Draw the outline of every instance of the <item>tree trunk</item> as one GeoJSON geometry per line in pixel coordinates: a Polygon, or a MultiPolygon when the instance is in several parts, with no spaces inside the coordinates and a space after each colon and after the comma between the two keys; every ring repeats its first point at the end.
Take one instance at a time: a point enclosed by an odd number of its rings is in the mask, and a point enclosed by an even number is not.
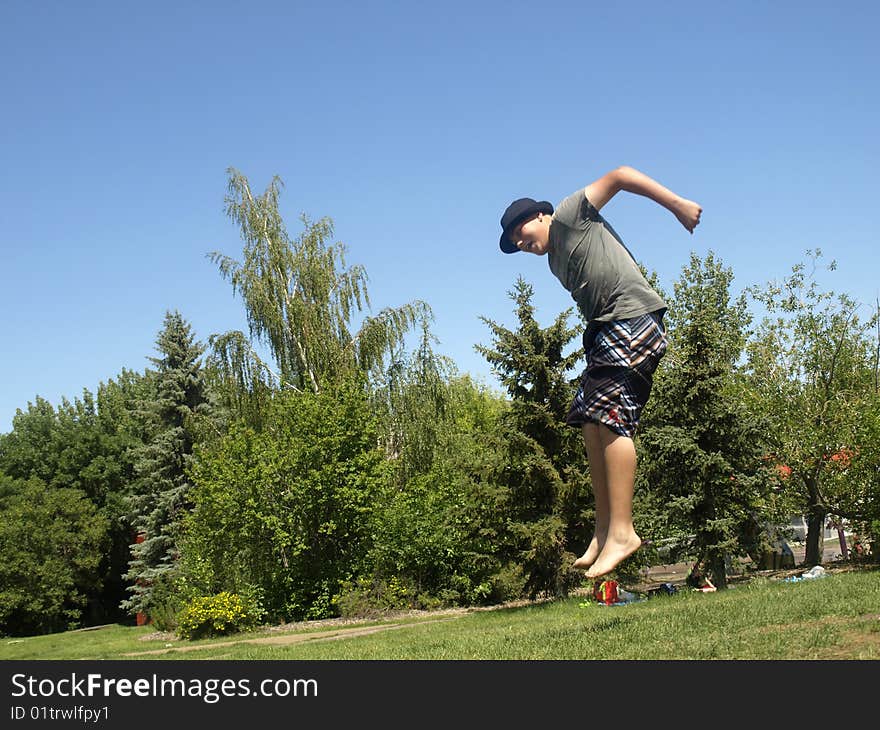
{"type": "Polygon", "coordinates": [[[836,527],[841,551],[842,558],[845,560],[849,560],[849,555],[844,529],[841,523],[837,523],[836,527]]]}
{"type": "Polygon", "coordinates": [[[718,590],[726,590],[727,586],[727,575],[726,564],[723,556],[717,556],[711,562],[709,568],[709,573],[713,583],[718,590]]]}
{"type": "Polygon", "coordinates": [[[807,518],[807,530],[805,556],[804,562],[807,567],[811,567],[821,564],[824,551],[824,527],[828,511],[822,500],[815,475],[812,475],[804,480],[807,488],[809,504],[807,518]]]}
{"type": "Polygon", "coordinates": [[[825,517],[824,513],[819,512],[809,514],[807,517],[808,531],[807,529],[806,547],[804,563],[808,567],[812,567],[821,563],[822,554],[824,550],[824,529],[825,517]]]}

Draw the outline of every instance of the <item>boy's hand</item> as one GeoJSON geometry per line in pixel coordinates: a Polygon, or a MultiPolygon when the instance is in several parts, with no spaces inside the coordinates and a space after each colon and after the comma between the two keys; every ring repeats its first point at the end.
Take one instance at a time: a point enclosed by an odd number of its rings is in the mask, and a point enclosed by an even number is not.
{"type": "Polygon", "coordinates": [[[696,226],[699,224],[702,211],[702,207],[692,201],[684,199],[679,199],[676,203],[673,211],[680,223],[692,234],[696,226]]]}

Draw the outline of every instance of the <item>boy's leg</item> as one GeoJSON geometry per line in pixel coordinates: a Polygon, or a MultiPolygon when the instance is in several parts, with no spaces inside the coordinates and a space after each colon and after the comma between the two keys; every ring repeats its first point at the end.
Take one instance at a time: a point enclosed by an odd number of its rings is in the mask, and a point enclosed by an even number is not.
{"type": "Polygon", "coordinates": [[[636,430],[641,412],[650,394],[653,374],[668,345],[662,322],[662,311],[628,319],[606,323],[596,334],[588,351],[588,364],[567,422],[587,422],[584,433],[596,498],[596,531],[585,554],[575,562],[575,567],[588,567],[587,577],[595,578],[610,572],[641,546],[641,540],[633,528],[632,508],[636,467],[636,453],[632,436],[636,430]]]}
{"type": "Polygon", "coordinates": [[[600,437],[600,425],[594,422],[589,422],[584,424],[582,428],[584,443],[588,458],[591,479],[595,502],[595,524],[593,537],[585,553],[573,563],[573,567],[580,569],[586,569],[594,563],[604,545],[609,526],[609,500],[602,441],[600,437]]]}
{"type": "Polygon", "coordinates": [[[632,438],[615,433],[605,426],[599,426],[598,431],[602,449],[608,499],[608,527],[604,542],[598,556],[592,566],[587,572],[587,577],[594,578],[609,573],[641,546],[641,540],[634,530],[632,519],[632,510],[636,464],[636,451],[632,438]]]}

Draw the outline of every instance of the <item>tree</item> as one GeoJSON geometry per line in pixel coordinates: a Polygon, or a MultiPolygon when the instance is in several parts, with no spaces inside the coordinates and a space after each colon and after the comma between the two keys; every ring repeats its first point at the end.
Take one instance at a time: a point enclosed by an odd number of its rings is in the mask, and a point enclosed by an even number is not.
{"type": "Polygon", "coordinates": [[[244,244],[242,262],[216,252],[208,254],[245,304],[250,338],[237,331],[210,338],[218,368],[237,387],[251,393],[265,392],[265,383],[273,381],[279,386],[315,392],[334,379],[358,371],[368,373],[378,371],[388,353],[400,344],[411,327],[432,315],[426,303],[418,301],[396,308],[385,308],[376,317],[365,316],[359,329],[354,333],[352,318],[369,306],[366,272],[361,265],[346,269],[344,244],[330,242],[334,227],[329,217],[314,221],[303,215],[304,233],[291,241],[278,207],[282,181],[275,176],[262,196],[253,196],[247,178],[230,168],[226,212],[239,227],[244,244]],[[255,345],[267,346],[275,363],[276,369],[259,357],[255,345]]]}
{"type": "Polygon", "coordinates": [[[868,405],[857,420],[855,439],[858,448],[849,452],[853,457],[839,464],[840,473],[838,478],[847,480],[850,488],[845,494],[849,495],[851,501],[840,511],[850,515],[850,520],[862,539],[867,539],[873,559],[880,563],[880,391],[875,384],[868,394],[868,405]]]}
{"type": "Polygon", "coordinates": [[[439,440],[428,482],[433,485],[440,485],[441,501],[444,507],[441,523],[438,528],[445,542],[444,557],[448,556],[447,571],[438,594],[460,603],[493,603],[521,597],[529,577],[518,555],[509,551],[509,537],[511,493],[499,477],[504,474],[509,463],[506,420],[511,404],[503,394],[474,383],[468,376],[451,380],[448,390],[448,420],[439,440]]]}
{"type": "Polygon", "coordinates": [[[588,468],[579,430],[566,425],[565,420],[575,392],[575,383],[568,374],[582,354],[581,348],[567,355],[563,352],[578,331],[566,325],[572,310],[561,313],[549,328],[541,328],[535,318],[532,287],[520,276],[509,294],[516,306],[518,329],[511,330],[483,317],[493,333],[493,347],[477,346],[477,350],[489,361],[511,399],[511,407],[502,421],[507,461],[497,481],[508,489],[511,526],[511,555],[521,563],[527,577],[526,588],[532,595],[565,593],[576,578],[567,567],[576,558],[569,548],[588,539],[587,523],[591,516],[587,508],[588,468]]]}
{"type": "Polygon", "coordinates": [[[503,467],[499,420],[508,407],[505,398],[474,383],[468,376],[454,376],[441,372],[440,364],[432,361],[426,340],[412,358],[394,371],[387,391],[380,391],[383,406],[387,400],[389,411],[379,410],[383,430],[389,429],[395,446],[391,461],[395,467],[393,477],[377,499],[373,515],[373,533],[368,569],[345,593],[341,602],[359,608],[376,606],[425,608],[438,603],[455,604],[491,603],[521,596],[524,582],[519,564],[502,560],[500,548],[507,536],[508,491],[494,482],[503,467]]]}
{"type": "Polygon", "coordinates": [[[448,379],[455,369],[451,361],[436,354],[430,345],[437,340],[430,334],[427,319],[421,322],[422,332],[418,347],[410,357],[397,351],[385,373],[383,382],[376,382],[371,394],[382,430],[387,455],[397,466],[397,485],[403,485],[414,475],[426,473],[430,470],[441,434],[447,429],[450,417],[448,379]]]}
{"type": "Polygon", "coordinates": [[[57,438],[57,415],[51,403],[38,395],[33,403],[28,403],[27,412],[17,408],[11,433],[0,434],[0,471],[13,478],[26,479],[34,477],[48,484],[55,478],[59,465],[61,448],[57,438]]]}
{"type": "Polygon", "coordinates": [[[855,441],[860,447],[857,458],[851,461],[852,469],[849,476],[857,487],[854,491],[855,502],[853,512],[861,514],[861,518],[856,521],[857,526],[869,541],[871,553],[875,562],[880,562],[880,300],[877,300],[873,314],[874,330],[873,354],[868,365],[868,386],[866,390],[866,406],[857,424],[857,433],[855,441]]]}
{"type": "Polygon", "coordinates": [[[258,590],[270,617],[282,620],[325,617],[337,613],[336,602],[344,583],[364,571],[373,533],[372,513],[388,479],[388,463],[379,444],[378,427],[361,382],[325,386],[318,393],[283,391],[274,394],[262,429],[258,430],[241,420],[234,422],[222,438],[199,446],[193,466],[193,511],[187,519],[181,561],[188,585],[202,595],[258,590]]]}
{"type": "Polygon", "coordinates": [[[152,370],[141,373],[124,368],[117,377],[99,384],[96,395],[98,428],[102,447],[86,468],[90,478],[103,481],[105,496],[102,509],[110,524],[110,541],[102,567],[104,576],[102,592],[99,599],[104,615],[103,622],[120,620],[126,617],[121,605],[128,595],[126,577],[132,539],[132,526],[130,522],[129,501],[135,487],[135,456],[148,439],[147,425],[140,412],[141,405],[155,399],[155,380],[152,370]]]}
{"type": "Polygon", "coordinates": [[[191,486],[187,472],[193,451],[195,420],[209,413],[210,404],[200,360],[204,348],[195,341],[189,325],[178,312],[168,312],[156,341],[157,349],[162,357],[149,359],[156,367],[156,397],[142,405],[151,433],[150,441],[135,451],[136,482],[130,502],[131,523],[136,531],[144,536],[143,541],[132,545],[127,578],[130,582],[131,598],[123,602],[123,607],[133,613],[150,609],[152,588],[162,575],[173,569],[178,550],[177,543],[182,517],[189,508],[189,493],[191,486]]]}
{"type": "Polygon", "coordinates": [[[101,579],[98,570],[107,541],[108,521],[95,507],[82,490],[69,488],[50,488],[36,477],[15,480],[0,474],[0,607],[0,633],[18,635],[47,633],[69,629],[78,625],[89,597],[100,590],[101,579]]]}
{"type": "Polygon", "coordinates": [[[134,401],[150,392],[150,378],[124,369],[117,382],[100,383],[96,397],[88,390],[72,402],[64,397],[57,409],[38,396],[26,411],[19,410],[14,419],[12,432],[0,437],[0,471],[18,479],[39,479],[49,489],[76,489],[85,494],[109,523],[110,543],[99,569],[101,592],[88,595],[89,607],[83,619],[90,623],[104,623],[121,618],[119,603],[125,596],[123,575],[127,569],[131,536],[126,502],[133,478],[132,448],[142,444],[143,428],[134,409],[134,401]]]}
{"type": "Polygon", "coordinates": [[[693,253],[675,286],[668,313],[670,345],[654,386],[650,408],[645,411],[640,438],[640,489],[652,494],[663,510],[666,530],[694,536],[688,550],[708,563],[716,587],[726,588],[726,558],[753,550],[751,542],[766,513],[772,483],[761,457],[766,454],[759,422],[744,406],[735,370],[745,342],[748,319],[745,295],[731,300],[732,271],[710,252],[703,260],[693,253]]]}
{"type": "MultiPolygon", "coordinates": [[[[749,372],[772,425],[776,459],[790,470],[789,489],[797,496],[799,511],[806,516],[808,525],[805,563],[812,566],[821,562],[823,529],[829,515],[856,520],[865,519],[871,503],[871,478],[853,479],[845,472],[860,472],[868,478],[877,451],[871,425],[877,407],[876,352],[869,335],[877,323],[877,312],[860,319],[861,305],[848,295],[823,290],[814,277],[823,252],[818,249],[806,252],[811,267],[799,262],[781,283],[773,282],[749,290],[767,312],[754,338],[749,342],[749,372]]],[[[837,265],[832,261],[827,269],[832,272],[837,265]]]]}

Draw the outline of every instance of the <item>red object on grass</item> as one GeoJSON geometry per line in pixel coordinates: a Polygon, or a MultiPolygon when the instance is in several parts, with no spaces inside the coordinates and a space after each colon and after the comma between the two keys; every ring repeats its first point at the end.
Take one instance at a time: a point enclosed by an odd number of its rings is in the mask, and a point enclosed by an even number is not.
{"type": "Polygon", "coordinates": [[[594,585],[594,590],[593,594],[596,601],[608,605],[612,605],[618,602],[619,595],[618,592],[618,582],[611,580],[607,580],[598,582],[594,585]]]}

